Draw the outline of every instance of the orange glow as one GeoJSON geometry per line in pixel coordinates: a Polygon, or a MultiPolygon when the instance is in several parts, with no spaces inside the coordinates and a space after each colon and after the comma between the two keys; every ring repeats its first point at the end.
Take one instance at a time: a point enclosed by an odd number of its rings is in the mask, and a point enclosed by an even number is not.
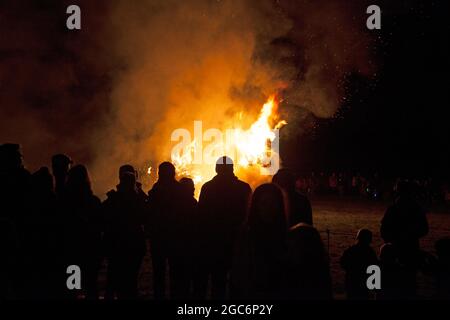
{"type": "Polygon", "coordinates": [[[271,163],[267,163],[269,158],[274,151],[272,147],[272,142],[277,138],[274,129],[279,129],[287,123],[284,120],[276,121],[277,117],[278,102],[273,94],[268,99],[261,109],[258,117],[247,130],[242,129],[242,123],[246,113],[242,111],[236,114],[237,123],[233,123],[233,128],[220,131],[216,130],[221,138],[217,139],[213,139],[205,138],[207,130],[200,139],[194,139],[183,147],[180,152],[172,155],[172,162],[175,166],[178,177],[186,176],[192,178],[197,187],[197,193],[202,184],[212,178],[215,174],[215,159],[224,154],[232,158],[235,165],[235,173],[240,177],[249,181],[249,182],[256,181],[260,182],[268,179],[268,177],[262,177],[260,169],[266,167],[271,163]],[[200,163],[196,162],[196,152],[201,152],[202,162],[200,163]],[[209,153],[204,150],[213,150],[209,153]]]}

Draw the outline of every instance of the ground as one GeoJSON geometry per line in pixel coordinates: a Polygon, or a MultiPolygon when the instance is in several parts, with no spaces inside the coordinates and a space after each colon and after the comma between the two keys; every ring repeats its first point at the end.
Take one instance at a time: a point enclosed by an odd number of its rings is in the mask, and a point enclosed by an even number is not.
{"type": "MultiPolygon", "coordinates": [[[[380,222],[389,203],[372,201],[357,199],[312,199],[312,203],[314,215],[314,223],[316,227],[321,233],[325,245],[328,249],[328,241],[329,239],[329,250],[331,270],[333,281],[334,294],[336,298],[344,298],[344,274],[339,265],[339,260],[344,250],[351,245],[354,241],[356,233],[360,228],[367,228],[373,232],[373,246],[377,253],[383,242],[379,235],[380,222]],[[328,239],[327,229],[330,230],[328,239]]],[[[434,244],[437,239],[444,237],[450,237],[450,212],[444,208],[440,207],[432,209],[428,216],[430,230],[428,235],[421,240],[421,246],[423,250],[432,253],[434,252],[434,244]]],[[[425,298],[430,297],[433,293],[433,278],[427,275],[419,274],[419,294],[425,298]]]]}
{"type": "MultiPolygon", "coordinates": [[[[354,243],[356,232],[361,228],[369,228],[373,233],[373,246],[377,253],[382,241],[379,234],[380,222],[389,203],[349,198],[312,198],[312,203],[315,227],[320,231],[324,244],[328,250],[330,258],[330,263],[333,282],[334,295],[336,299],[345,299],[344,286],[344,274],[339,265],[339,260],[344,250],[354,243]]],[[[421,242],[422,249],[430,253],[434,253],[434,244],[437,239],[450,236],[450,210],[440,207],[432,209],[428,216],[430,232],[421,242]]],[[[151,271],[151,263],[150,256],[146,255],[140,275],[140,296],[145,299],[152,298],[151,271]]],[[[430,275],[419,274],[419,295],[424,298],[430,298],[433,294],[433,279],[430,275]]],[[[104,268],[102,274],[104,280],[104,268]]]]}

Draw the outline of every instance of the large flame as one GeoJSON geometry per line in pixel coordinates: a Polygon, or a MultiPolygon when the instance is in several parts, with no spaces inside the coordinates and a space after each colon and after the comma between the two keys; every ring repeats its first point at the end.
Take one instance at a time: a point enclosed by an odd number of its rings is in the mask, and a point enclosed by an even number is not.
{"type": "MultiPolygon", "coordinates": [[[[235,164],[235,174],[253,184],[269,180],[270,176],[263,176],[260,169],[270,165],[270,159],[274,152],[272,144],[276,138],[276,130],[286,124],[285,120],[277,121],[278,117],[277,113],[278,103],[274,95],[271,95],[261,108],[259,116],[256,121],[252,123],[250,127],[246,129],[242,129],[242,124],[243,112],[236,115],[237,121],[233,124],[233,128],[229,128],[223,139],[216,141],[208,142],[207,147],[215,152],[210,158],[214,160],[225,154],[231,158],[235,164]]],[[[195,139],[181,149],[179,153],[172,154],[172,163],[176,166],[177,177],[188,177],[192,178],[197,187],[197,193],[203,183],[212,178],[215,174],[215,166],[211,163],[203,163],[199,164],[195,162],[195,156],[199,149],[205,147],[202,141],[195,139]]]]}

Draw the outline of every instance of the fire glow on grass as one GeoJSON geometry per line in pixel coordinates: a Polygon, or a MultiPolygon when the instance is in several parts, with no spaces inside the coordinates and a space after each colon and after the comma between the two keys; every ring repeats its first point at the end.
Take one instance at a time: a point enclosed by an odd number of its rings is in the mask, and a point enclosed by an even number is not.
{"type": "MultiPolygon", "coordinates": [[[[247,129],[242,129],[242,123],[238,120],[233,129],[226,130],[226,134],[216,130],[221,138],[217,139],[206,138],[206,131],[201,140],[195,139],[178,150],[178,152],[172,153],[172,163],[176,166],[177,177],[190,177],[198,187],[210,179],[215,175],[215,163],[216,159],[224,154],[232,158],[235,165],[235,173],[240,177],[247,180],[251,183],[261,182],[268,179],[261,176],[261,169],[270,165],[270,161],[275,151],[272,147],[272,143],[277,138],[275,130],[279,129],[287,123],[283,120],[277,121],[278,117],[277,113],[278,103],[274,95],[269,97],[265,104],[261,108],[259,116],[255,122],[247,129]],[[203,139],[210,141],[207,146],[203,149],[203,139]]],[[[242,112],[236,117],[242,120],[242,112]]]]}

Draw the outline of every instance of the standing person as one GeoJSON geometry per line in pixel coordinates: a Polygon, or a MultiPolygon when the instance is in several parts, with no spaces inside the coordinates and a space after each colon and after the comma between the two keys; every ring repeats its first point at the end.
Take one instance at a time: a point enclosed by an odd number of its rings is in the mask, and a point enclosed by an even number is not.
{"type": "Polygon", "coordinates": [[[400,181],[397,186],[397,191],[398,195],[393,205],[388,208],[381,222],[381,227],[380,232],[381,236],[386,243],[392,243],[399,256],[399,261],[404,265],[409,276],[408,289],[411,297],[415,297],[416,285],[416,274],[419,264],[420,250],[419,239],[428,234],[428,224],[425,211],[419,204],[415,198],[415,185],[408,181],[400,181]]]}
{"type": "Polygon", "coordinates": [[[277,299],[286,297],[286,239],[287,231],[286,210],[282,192],[275,184],[264,184],[256,188],[252,196],[248,217],[236,246],[231,278],[232,284],[232,298],[258,299],[277,299]]]}
{"type": "Polygon", "coordinates": [[[288,278],[287,297],[291,299],[298,299],[327,300],[332,299],[332,287],[329,263],[327,256],[326,251],[319,233],[314,227],[303,223],[299,223],[289,229],[287,238],[288,240],[288,269],[286,273],[288,278]]]}
{"type": "Polygon", "coordinates": [[[62,237],[64,262],[63,269],[63,273],[69,265],[78,265],[83,272],[82,286],[88,299],[97,299],[97,278],[101,260],[101,233],[102,229],[101,206],[101,202],[93,193],[88,172],[85,166],[81,165],[76,165],[69,171],[64,192],[60,202],[60,210],[62,210],[62,237]]]}
{"type": "Polygon", "coordinates": [[[203,266],[202,294],[203,298],[206,296],[207,278],[211,274],[212,292],[212,299],[224,299],[226,295],[226,287],[228,275],[231,268],[234,244],[238,231],[245,219],[249,198],[251,194],[251,189],[248,184],[238,179],[234,174],[233,162],[229,157],[223,156],[218,159],[215,169],[217,174],[214,178],[203,185],[201,190],[199,202],[199,213],[202,224],[200,234],[203,240],[203,245],[205,249],[205,260],[203,266]]]}
{"type": "Polygon", "coordinates": [[[54,277],[61,271],[58,248],[58,240],[57,207],[56,196],[53,189],[53,178],[47,167],[42,167],[32,175],[30,199],[29,197],[30,207],[24,221],[24,242],[26,246],[25,255],[25,265],[29,272],[27,272],[27,288],[26,297],[33,299],[54,299],[58,298],[58,286],[65,282],[62,278],[54,277]]]}
{"type": "MultiPolygon", "coordinates": [[[[199,241],[197,232],[198,226],[197,201],[194,197],[195,187],[192,179],[184,177],[179,181],[181,189],[181,196],[179,200],[182,205],[182,210],[171,227],[176,238],[174,244],[172,253],[169,258],[170,271],[171,277],[171,297],[175,299],[186,299],[191,297],[191,285],[194,285],[197,269],[196,267],[201,253],[200,249],[201,245],[199,241]]],[[[196,297],[195,286],[193,286],[194,292],[193,296],[196,297]]]]}
{"type": "MultiPolygon", "coordinates": [[[[174,245],[177,241],[183,241],[176,232],[177,224],[177,219],[182,215],[181,186],[175,178],[175,168],[171,162],[162,162],[158,168],[158,179],[148,194],[148,198],[150,210],[149,227],[152,265],[153,269],[153,286],[155,299],[164,299],[166,296],[166,266],[170,263],[169,259],[171,255],[175,250],[174,245]]],[[[171,280],[171,287],[178,285],[171,280]]]]}
{"type": "Polygon", "coordinates": [[[435,247],[437,255],[436,276],[436,281],[438,288],[437,297],[441,299],[450,299],[450,238],[444,238],[439,240],[435,243],[435,247]]]}
{"type": "Polygon", "coordinates": [[[334,195],[336,195],[338,190],[337,188],[338,184],[338,180],[337,176],[335,172],[333,172],[329,178],[328,181],[329,192],[334,195]]]}
{"type": "Polygon", "coordinates": [[[136,176],[134,170],[122,170],[119,176],[119,183],[115,190],[109,192],[108,197],[103,203],[103,210],[106,222],[104,239],[106,254],[108,262],[107,279],[108,283],[107,286],[106,299],[113,299],[115,293],[118,299],[133,299],[138,297],[138,277],[141,266],[146,250],[146,243],[144,231],[144,223],[147,212],[147,205],[146,200],[137,189],[136,184],[136,176]]]}
{"type": "Polygon", "coordinates": [[[18,144],[0,144],[0,254],[2,258],[0,265],[0,299],[5,298],[21,298],[25,286],[23,274],[27,274],[22,262],[23,255],[21,254],[27,249],[24,245],[22,229],[23,225],[23,219],[28,210],[28,203],[31,178],[31,174],[24,168],[22,153],[18,144]]]}
{"type": "Polygon", "coordinates": [[[67,155],[63,154],[56,154],[51,158],[52,166],[52,171],[55,181],[55,192],[59,198],[64,191],[69,171],[73,162],[67,155]]]}
{"type": "Polygon", "coordinates": [[[409,295],[407,291],[408,283],[408,274],[406,269],[405,271],[405,266],[400,263],[396,249],[391,243],[385,243],[380,248],[379,260],[382,278],[381,279],[382,283],[381,288],[377,293],[377,300],[395,300],[408,298],[409,295]]]}
{"type": "Polygon", "coordinates": [[[344,251],[340,261],[341,267],[346,271],[345,280],[345,284],[347,296],[348,299],[362,299],[369,300],[369,291],[366,284],[367,276],[367,267],[371,265],[378,265],[378,260],[375,251],[371,246],[372,238],[372,232],[366,229],[362,229],[358,231],[356,238],[356,244],[344,251]]]}
{"type": "Polygon", "coordinates": [[[288,199],[288,206],[289,210],[288,217],[288,221],[289,227],[293,226],[299,223],[305,223],[313,226],[312,208],[309,199],[304,195],[299,192],[295,189],[295,177],[289,170],[285,169],[280,169],[273,177],[272,182],[282,189],[285,192],[288,199]]]}

